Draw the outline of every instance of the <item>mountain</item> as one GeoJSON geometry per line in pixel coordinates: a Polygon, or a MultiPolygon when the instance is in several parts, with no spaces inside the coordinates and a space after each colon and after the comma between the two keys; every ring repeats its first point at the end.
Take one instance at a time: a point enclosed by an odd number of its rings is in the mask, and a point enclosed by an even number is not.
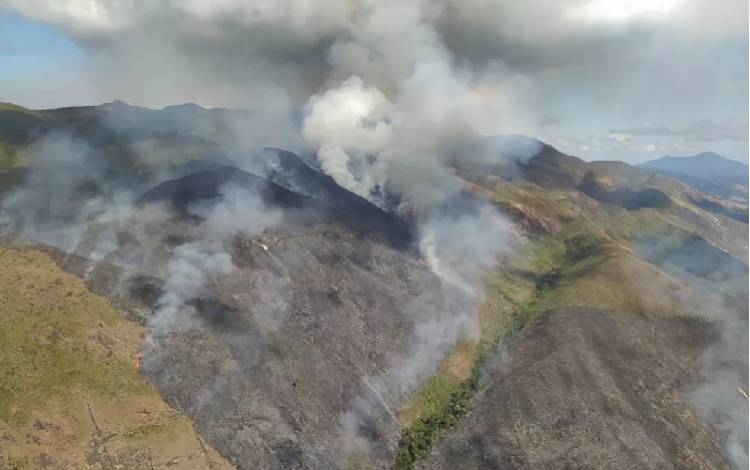
{"type": "Polygon", "coordinates": [[[48,462],[53,467],[194,468],[284,469],[413,468],[539,469],[556,468],[740,468],[746,443],[748,250],[747,203],[703,191],[665,173],[614,161],[587,162],[527,136],[498,136],[458,145],[446,168],[458,181],[458,189],[431,212],[403,210],[398,195],[373,201],[342,188],[307,155],[280,148],[246,149],[225,119],[252,113],[184,105],[154,111],[117,102],[95,107],[32,110],[6,105],[0,108],[0,142],[12,155],[0,170],[0,253],[5,269],[0,276],[0,356],[12,358],[0,387],[0,468],[48,462]],[[504,247],[497,264],[488,260],[469,288],[440,269],[460,268],[481,244],[500,238],[504,247]],[[467,220],[489,212],[493,217],[474,235],[467,220]],[[454,243],[457,255],[441,265],[441,247],[454,243]],[[171,442],[179,442],[179,454],[169,454],[171,442]]]}
{"type": "Polygon", "coordinates": [[[748,189],[748,166],[744,164],[710,152],[706,152],[692,156],[684,157],[667,156],[639,164],[639,167],[654,170],[666,175],[676,178],[700,190],[723,197],[738,197],[747,199],[748,189]]]}
{"type": "Polygon", "coordinates": [[[579,307],[548,311],[538,317],[519,338],[509,361],[493,375],[473,413],[436,447],[420,467],[426,469],[456,469],[606,468],[613,469],[640,468],[722,468],[726,463],[712,433],[690,410],[685,384],[691,382],[703,345],[716,334],[711,325],[694,319],[672,318],[649,321],[639,317],[627,317],[612,312],[579,307]],[[628,444],[623,446],[622,437],[628,435],[628,444]],[[664,367],[653,367],[653,363],[663,363],[664,367]]]}

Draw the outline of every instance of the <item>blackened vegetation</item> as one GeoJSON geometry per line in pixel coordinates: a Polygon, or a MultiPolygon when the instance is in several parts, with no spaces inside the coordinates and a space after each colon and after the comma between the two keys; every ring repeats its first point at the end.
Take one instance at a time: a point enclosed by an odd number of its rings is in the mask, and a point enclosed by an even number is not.
{"type": "Polygon", "coordinates": [[[363,198],[340,187],[329,176],[321,174],[304,164],[294,153],[279,151],[279,161],[283,166],[283,171],[271,169],[270,180],[237,168],[225,166],[198,172],[159,184],[142,195],[137,202],[141,204],[165,202],[183,217],[196,217],[190,211],[191,205],[201,202],[218,202],[222,195],[222,190],[230,185],[241,190],[246,190],[252,194],[258,194],[266,207],[291,211],[289,221],[339,222],[360,231],[377,234],[395,246],[406,248],[412,244],[412,230],[408,223],[397,216],[387,212],[363,198]]]}
{"type": "Polygon", "coordinates": [[[200,319],[224,344],[231,358],[236,362],[243,373],[250,373],[258,364],[264,341],[263,337],[258,333],[251,321],[235,308],[225,304],[215,298],[207,297],[193,300],[193,304],[200,319]]]}
{"type": "Polygon", "coordinates": [[[178,179],[168,181],[160,184],[145,193],[138,199],[138,203],[143,204],[153,202],[167,202],[182,216],[191,215],[189,211],[190,205],[200,201],[215,201],[221,197],[221,189],[227,185],[232,185],[258,193],[266,205],[287,208],[296,208],[311,207],[313,203],[312,199],[297,194],[257,176],[239,169],[231,167],[222,167],[215,169],[194,173],[178,179]]]}
{"type": "Polygon", "coordinates": [[[337,219],[345,221],[353,227],[360,227],[366,230],[386,235],[387,239],[393,243],[405,246],[411,243],[413,228],[409,222],[393,213],[399,202],[395,197],[386,197],[380,207],[360,196],[338,185],[332,177],[321,172],[310,159],[282,149],[266,148],[264,155],[266,159],[266,177],[271,181],[292,191],[313,199],[336,214],[337,219]]]}
{"type": "MultiPolygon", "coordinates": [[[[191,415],[200,434],[239,469],[301,469],[335,468],[343,450],[336,444],[341,436],[340,417],[354,407],[363,390],[363,378],[380,375],[412,338],[414,308],[424,308],[447,316],[438,293],[438,280],[425,269],[374,236],[362,236],[341,223],[303,227],[288,227],[283,224],[268,229],[257,239],[236,238],[231,247],[234,269],[218,283],[209,285],[211,293],[189,303],[196,313],[158,341],[153,355],[145,354],[143,372],[168,401],[191,415]]],[[[387,414],[362,417],[360,433],[367,439],[378,467],[393,462],[392,444],[398,440],[399,427],[387,414]]]]}

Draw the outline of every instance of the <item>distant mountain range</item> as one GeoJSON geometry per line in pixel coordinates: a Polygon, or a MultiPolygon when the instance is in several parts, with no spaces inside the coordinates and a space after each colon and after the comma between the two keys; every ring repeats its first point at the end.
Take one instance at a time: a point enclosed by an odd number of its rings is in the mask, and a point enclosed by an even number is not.
{"type": "Polygon", "coordinates": [[[748,192],[748,166],[744,164],[721,156],[711,152],[706,152],[691,156],[667,156],[639,164],[638,167],[654,170],[664,175],[678,179],[697,189],[723,197],[739,197],[747,200],[748,192]]]}

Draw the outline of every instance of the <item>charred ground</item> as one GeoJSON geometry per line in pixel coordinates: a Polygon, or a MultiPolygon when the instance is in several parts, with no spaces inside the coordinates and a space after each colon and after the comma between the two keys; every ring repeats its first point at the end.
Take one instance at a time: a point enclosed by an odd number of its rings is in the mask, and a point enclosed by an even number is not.
{"type": "MultiPolygon", "coordinates": [[[[397,198],[377,205],[340,187],[304,156],[278,149],[262,150],[258,166],[237,167],[234,153],[217,145],[226,111],[187,107],[156,111],[115,103],[100,107],[37,111],[14,107],[1,110],[8,165],[0,177],[1,198],[34,180],[28,157],[39,137],[60,130],[86,142],[86,159],[106,160],[97,189],[88,178],[75,179],[74,193],[83,207],[116,194],[121,187],[136,188],[134,212],[111,232],[118,250],[101,253],[99,238],[107,226],[87,223],[72,254],[40,245],[60,267],[84,278],[89,290],[106,296],[127,318],[152,329],[173,280],[169,265],[187,248],[201,250],[201,260],[215,260],[214,244],[201,244],[212,231],[210,209],[227,203],[227,187],[260,194],[263,207],[278,216],[269,227],[220,240],[233,268],[211,277],[179,306],[178,326],[155,338],[144,352],[141,372],[170,406],[191,417],[199,434],[237,468],[543,468],[653,467],[672,468],[726,468],[729,433],[721,414],[702,413],[690,395],[706,380],[706,352],[721,341],[725,324],[747,329],[747,240],[746,203],[728,201],[653,172],[616,162],[586,162],[528,138],[516,147],[536,151],[508,159],[456,161],[453,167],[462,180],[464,191],[441,208],[448,213],[487,202],[511,219],[522,242],[484,277],[485,298],[477,319],[478,333],[437,349],[441,356],[425,375],[396,381],[390,374],[407,359],[415,338],[430,339],[418,326],[433,318],[449,319],[456,313],[455,297],[419,258],[414,221],[397,210],[397,198]],[[720,315],[706,320],[707,310],[720,315]]],[[[720,355],[732,385],[714,392],[730,404],[748,384],[742,363],[720,355]]],[[[43,452],[34,446],[23,449],[30,463],[43,452]]],[[[3,240],[17,249],[31,249],[14,237],[3,240]]],[[[2,453],[13,456],[16,448],[3,444],[2,453]]],[[[746,434],[738,443],[747,449],[746,434]]]]}

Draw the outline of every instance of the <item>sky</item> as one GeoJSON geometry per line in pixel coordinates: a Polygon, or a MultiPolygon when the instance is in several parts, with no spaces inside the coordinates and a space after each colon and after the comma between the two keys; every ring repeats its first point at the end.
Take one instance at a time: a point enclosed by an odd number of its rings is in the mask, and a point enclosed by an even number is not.
{"type": "Polygon", "coordinates": [[[622,160],[634,163],[666,155],[690,155],[709,150],[746,163],[748,151],[748,0],[381,0],[285,0],[271,1],[127,0],[0,0],[0,100],[35,108],[96,104],[116,100],[156,108],[188,101],[211,107],[253,108],[273,119],[283,119],[300,110],[310,116],[324,108],[320,100],[336,100],[351,112],[310,122],[335,123],[347,132],[308,128],[307,139],[333,156],[372,149],[396,141],[404,148],[402,134],[436,139],[425,127],[439,129],[441,135],[467,130],[473,134],[524,133],[544,140],[564,151],[589,160],[622,160]]]}

